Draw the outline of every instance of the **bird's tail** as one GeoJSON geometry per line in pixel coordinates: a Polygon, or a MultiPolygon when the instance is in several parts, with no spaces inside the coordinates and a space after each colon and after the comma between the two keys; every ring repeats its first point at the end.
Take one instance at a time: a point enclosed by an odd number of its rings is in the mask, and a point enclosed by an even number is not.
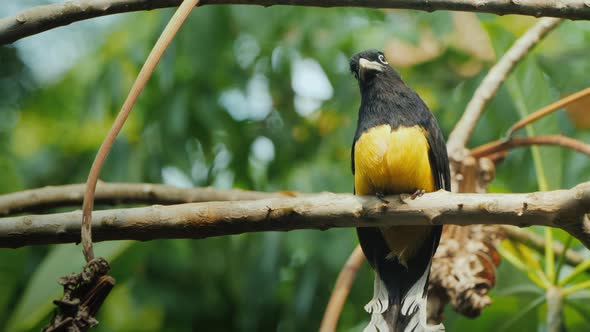
{"type": "Polygon", "coordinates": [[[371,320],[363,332],[404,332],[408,331],[419,332],[441,332],[446,330],[442,324],[434,325],[428,325],[427,320],[427,294],[428,270],[424,275],[413,285],[404,298],[400,301],[394,296],[392,297],[385,284],[377,274],[375,276],[373,297],[364,308],[367,312],[371,314],[371,320]]]}
{"type": "Polygon", "coordinates": [[[433,234],[432,241],[426,241],[420,250],[405,264],[401,264],[397,257],[388,258],[382,253],[383,245],[378,243],[377,237],[379,230],[368,228],[358,228],[358,232],[360,241],[366,256],[376,272],[374,286],[374,295],[370,302],[365,306],[365,310],[371,314],[371,320],[363,332],[437,332],[444,331],[444,326],[440,324],[436,325],[427,325],[427,291],[432,257],[437,246],[440,235],[438,228],[433,234]]]}

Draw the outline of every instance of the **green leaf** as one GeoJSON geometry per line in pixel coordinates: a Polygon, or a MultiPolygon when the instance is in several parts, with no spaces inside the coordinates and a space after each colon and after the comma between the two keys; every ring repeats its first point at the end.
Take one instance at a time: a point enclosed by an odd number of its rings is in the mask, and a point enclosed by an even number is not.
{"type": "Polygon", "coordinates": [[[23,188],[23,184],[22,177],[14,161],[7,158],[0,157],[0,174],[3,174],[0,177],[0,194],[18,191],[23,188]]]}
{"type": "MultiPolygon", "coordinates": [[[[537,296],[521,295],[517,296],[494,296],[494,300],[493,304],[482,311],[481,315],[474,319],[469,319],[456,313],[451,309],[445,311],[445,326],[449,332],[458,331],[497,332],[499,327],[503,325],[518,312],[532,301],[545,295],[537,296]]],[[[536,314],[534,310],[530,310],[511,325],[509,331],[536,331],[537,327],[536,314]]],[[[354,331],[361,331],[361,329],[354,331]]]]}
{"type": "Polygon", "coordinates": [[[0,250],[0,325],[0,329],[8,311],[7,307],[15,295],[15,293],[26,277],[25,273],[27,261],[29,257],[28,253],[30,252],[30,248],[23,248],[15,250],[6,249],[0,250]]]}
{"type": "Polygon", "coordinates": [[[506,323],[499,327],[497,331],[510,331],[510,327],[511,327],[517,322],[525,316],[531,311],[533,310],[543,303],[545,299],[545,295],[543,294],[535,299],[535,300],[530,302],[527,306],[523,307],[520,311],[512,315],[511,318],[506,321],[506,323]]]}
{"type": "MultiPolygon", "coordinates": [[[[533,52],[517,65],[514,71],[505,82],[506,87],[512,99],[518,114],[523,117],[545,106],[553,101],[553,95],[548,79],[538,63],[533,52]]],[[[540,190],[549,190],[561,188],[562,183],[563,163],[562,150],[558,148],[548,147],[531,147],[540,190]]],[[[510,40],[515,41],[514,36],[507,31],[493,24],[487,24],[486,27],[490,35],[496,54],[501,55],[505,53],[511,44],[510,40]]],[[[560,132],[559,122],[554,120],[555,115],[550,115],[526,127],[526,132],[528,136],[547,134],[556,134],[560,132]]]]}
{"type": "Polygon", "coordinates": [[[133,295],[128,283],[122,283],[116,286],[109,295],[108,304],[101,309],[101,315],[99,318],[102,324],[109,327],[109,330],[116,331],[140,331],[144,332],[157,331],[161,331],[164,318],[163,309],[157,305],[160,303],[146,302],[137,302],[133,295]],[[142,324],[137,324],[138,321],[142,324]]]}
{"type": "MultiPolygon", "coordinates": [[[[515,105],[521,117],[525,116],[550,103],[551,103],[551,91],[547,82],[538,66],[531,59],[522,61],[521,68],[517,69],[514,76],[507,80],[507,87],[510,94],[514,100],[515,105]]],[[[543,191],[561,188],[563,167],[562,162],[562,153],[561,149],[553,147],[539,147],[533,146],[531,149],[533,156],[538,180],[539,190],[543,191]]],[[[553,134],[561,132],[558,123],[550,116],[534,123],[526,127],[527,136],[532,136],[544,134],[553,134]]]]}
{"type": "Polygon", "coordinates": [[[568,296],[575,293],[579,291],[586,290],[590,288],[590,280],[586,280],[586,281],[578,283],[572,286],[563,289],[562,292],[563,296],[568,296]]]}
{"type": "Polygon", "coordinates": [[[577,292],[573,294],[571,294],[568,298],[568,299],[573,300],[590,300],[590,290],[581,290],[577,292]]]}
{"type": "Polygon", "coordinates": [[[518,269],[527,274],[530,280],[542,289],[546,289],[550,286],[550,282],[544,274],[539,265],[533,258],[529,248],[523,245],[516,243],[506,240],[508,241],[503,241],[501,245],[497,247],[502,257],[508,261],[518,269]]]}
{"type": "MultiPolygon", "coordinates": [[[[572,301],[570,296],[570,298],[566,299],[564,299],[564,303],[566,304],[566,310],[569,308],[573,309],[577,314],[578,312],[579,317],[584,320],[584,323],[590,325],[590,311],[587,307],[587,303],[583,303],[583,304],[576,301],[572,301]]],[[[567,311],[564,312],[567,314],[567,311]]]]}
{"type": "Polygon", "coordinates": [[[564,264],[566,254],[570,248],[571,245],[573,241],[573,236],[569,235],[568,236],[564,245],[562,254],[559,257],[556,269],[554,281],[553,280],[554,284],[557,284],[559,276],[561,272],[561,270],[564,264]]]}
{"type": "Polygon", "coordinates": [[[520,284],[522,285],[517,285],[508,287],[498,291],[496,291],[496,294],[500,296],[509,296],[517,294],[531,294],[542,295],[544,294],[543,290],[530,284],[520,284]]]}
{"type": "MultiPolygon", "coordinates": [[[[78,273],[84,265],[84,260],[79,246],[71,245],[58,245],[47,256],[39,266],[32,277],[22,297],[15,307],[7,326],[7,331],[23,331],[32,329],[40,323],[54,308],[52,301],[61,297],[62,289],[57,283],[58,278],[64,275],[72,273],[78,273]]],[[[133,241],[113,241],[111,242],[95,243],[95,253],[111,262],[132,245],[133,241]]]]}

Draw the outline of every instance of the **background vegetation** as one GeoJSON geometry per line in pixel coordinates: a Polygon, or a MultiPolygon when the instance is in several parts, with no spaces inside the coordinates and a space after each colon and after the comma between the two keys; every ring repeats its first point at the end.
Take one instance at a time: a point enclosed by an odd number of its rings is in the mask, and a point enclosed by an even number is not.
{"type": "MultiPolygon", "coordinates": [[[[105,181],[155,182],[186,186],[236,187],[265,191],[282,190],[351,192],[352,186],[349,157],[359,98],[356,83],[348,69],[349,55],[367,48],[382,48],[410,85],[419,92],[436,115],[447,136],[488,68],[535,20],[523,17],[441,12],[429,13],[394,10],[330,9],[284,7],[212,6],[196,9],[163,58],[114,147],[100,178],[105,181]]],[[[335,229],[328,231],[247,234],[195,241],[183,240],[99,243],[96,250],[111,261],[118,284],[99,313],[99,331],[316,331],[340,267],[357,243],[353,230],[335,229]]],[[[141,64],[172,13],[169,9],[90,20],[34,36],[0,48],[0,194],[43,186],[84,182],[96,150],[115,116],[141,64]]],[[[517,69],[490,104],[471,141],[470,147],[500,138],[514,121],[559,97],[589,86],[590,22],[567,22],[554,31],[517,69]]],[[[15,331],[39,330],[51,314],[51,300],[60,296],[57,277],[80,269],[83,263],[80,247],[72,245],[0,249],[0,330],[15,331]]],[[[521,246],[505,245],[504,251],[527,263],[524,271],[503,260],[491,306],[475,321],[447,311],[445,324],[449,331],[543,331],[545,322],[544,290],[527,272],[545,269],[544,258],[521,246]]],[[[590,164],[586,157],[557,147],[540,148],[536,168],[530,148],[514,150],[499,167],[491,192],[520,192],[570,187],[589,178],[590,164]]],[[[372,294],[372,273],[365,265],[352,290],[339,324],[340,331],[360,331],[370,317],[361,309],[372,294]]],[[[589,142],[590,134],[581,121],[561,112],[539,122],[533,129],[536,134],[562,133],[589,142]]],[[[590,291],[580,290],[566,301],[565,320],[568,331],[587,331],[590,326],[590,291]]],[[[0,8],[2,17],[41,1],[29,1],[0,8]]],[[[588,282],[588,274],[578,274],[573,282],[588,282]]],[[[555,230],[555,238],[564,242],[567,236],[555,230]]],[[[565,265],[559,273],[568,275],[573,268],[565,265]]]]}

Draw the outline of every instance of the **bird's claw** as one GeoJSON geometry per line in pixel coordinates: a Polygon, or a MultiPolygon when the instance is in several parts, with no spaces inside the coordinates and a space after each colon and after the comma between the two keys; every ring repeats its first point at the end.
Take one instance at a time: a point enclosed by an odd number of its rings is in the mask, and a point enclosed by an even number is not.
{"type": "Polygon", "coordinates": [[[379,192],[377,192],[376,195],[377,198],[382,202],[386,204],[387,204],[391,203],[389,201],[385,199],[385,195],[383,193],[379,192]]]}
{"type": "Polygon", "coordinates": [[[423,189],[419,189],[417,190],[409,197],[413,200],[425,194],[427,192],[423,189]]]}

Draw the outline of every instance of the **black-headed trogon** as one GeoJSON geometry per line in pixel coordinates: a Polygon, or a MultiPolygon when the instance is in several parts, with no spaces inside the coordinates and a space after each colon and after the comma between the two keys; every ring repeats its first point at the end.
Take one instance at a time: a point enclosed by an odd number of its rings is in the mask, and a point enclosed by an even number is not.
{"type": "MultiPolygon", "coordinates": [[[[375,50],[367,50],[354,55],[350,62],[350,69],[358,81],[361,97],[357,128],[352,147],[352,169],[356,195],[376,195],[382,199],[386,195],[409,193],[414,197],[422,192],[431,192],[441,189],[450,190],[450,178],[449,165],[445,142],[435,117],[417,93],[405,84],[399,74],[387,62],[382,52],[375,50]]],[[[413,331],[444,331],[443,325],[427,325],[426,298],[431,261],[440,240],[442,226],[396,226],[392,227],[357,227],[358,238],[365,256],[376,273],[373,298],[364,308],[372,314],[371,321],[364,331],[398,332],[413,331]]]]}

